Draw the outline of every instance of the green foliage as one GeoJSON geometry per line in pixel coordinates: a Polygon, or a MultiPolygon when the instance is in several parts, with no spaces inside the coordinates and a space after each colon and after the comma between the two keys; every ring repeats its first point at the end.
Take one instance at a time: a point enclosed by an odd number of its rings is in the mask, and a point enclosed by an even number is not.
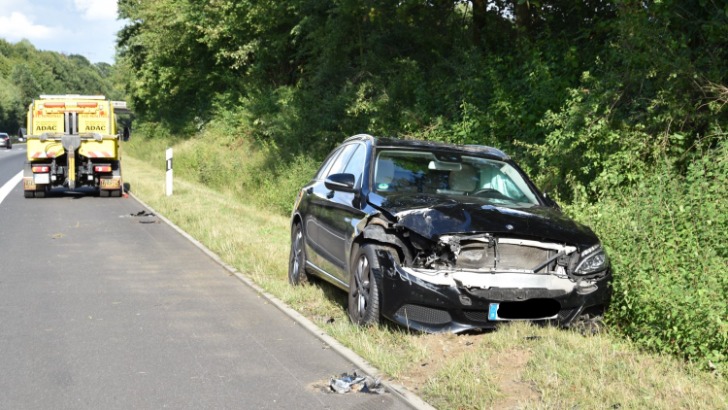
{"type": "Polygon", "coordinates": [[[594,204],[583,203],[569,207],[569,211],[592,226],[600,236],[611,257],[615,274],[613,303],[608,318],[619,331],[642,346],[658,352],[666,352],[699,362],[706,368],[716,366],[725,374],[728,364],[728,274],[728,247],[725,242],[725,234],[728,230],[728,200],[724,192],[728,182],[728,144],[724,141],[717,149],[709,151],[701,150],[688,167],[687,175],[682,175],[665,163],[644,174],[636,184],[613,193],[594,204]]]}
{"type": "Polygon", "coordinates": [[[16,85],[4,78],[0,77],[0,131],[13,133],[18,129],[20,123],[19,119],[23,118],[25,112],[25,108],[22,103],[21,91],[16,86],[16,85]]]}
{"type": "Polygon", "coordinates": [[[288,215],[291,211],[298,190],[311,179],[319,165],[317,161],[299,154],[293,155],[273,146],[255,146],[245,138],[235,137],[245,132],[245,121],[230,112],[219,112],[219,119],[208,123],[204,129],[183,141],[173,138],[166,127],[157,123],[144,123],[137,127],[131,140],[123,146],[124,151],[139,159],[156,164],[162,169],[165,165],[165,150],[173,147],[175,175],[194,181],[198,181],[211,188],[224,192],[230,192],[245,203],[260,206],[274,213],[288,215]]]}
{"type": "Polygon", "coordinates": [[[110,77],[116,75],[116,70],[107,64],[92,65],[85,57],[77,55],[66,56],[58,53],[37,50],[26,40],[13,44],[0,39],[0,130],[14,134],[25,122],[26,110],[29,103],[41,94],[83,94],[102,95],[119,100],[124,95],[113,87],[110,77]]]}

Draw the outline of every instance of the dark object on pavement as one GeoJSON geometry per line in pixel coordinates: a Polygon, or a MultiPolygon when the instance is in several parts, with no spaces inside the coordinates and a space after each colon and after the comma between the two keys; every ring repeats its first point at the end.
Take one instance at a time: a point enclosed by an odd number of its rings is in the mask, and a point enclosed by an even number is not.
{"type": "Polygon", "coordinates": [[[337,377],[330,380],[329,386],[332,391],[341,394],[352,392],[357,392],[377,394],[384,394],[386,391],[379,381],[367,376],[360,376],[354,370],[353,374],[344,373],[337,377]]]}

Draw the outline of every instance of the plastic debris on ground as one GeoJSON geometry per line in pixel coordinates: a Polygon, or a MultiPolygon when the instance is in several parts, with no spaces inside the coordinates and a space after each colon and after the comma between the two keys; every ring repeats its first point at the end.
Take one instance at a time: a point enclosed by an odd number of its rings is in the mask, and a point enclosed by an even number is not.
{"type": "MultiPolygon", "coordinates": [[[[152,223],[159,223],[159,221],[154,213],[145,210],[141,210],[141,211],[134,213],[129,214],[129,217],[136,218],[139,223],[147,224],[152,223]]],[[[124,217],[126,216],[121,216],[124,217]]]]}
{"type": "Polygon", "coordinates": [[[140,212],[130,214],[130,216],[135,217],[153,217],[155,216],[154,213],[149,212],[146,210],[145,210],[138,211],[140,212]]]}
{"type": "Polygon", "coordinates": [[[384,394],[386,391],[378,379],[374,379],[371,377],[358,375],[355,371],[350,374],[344,373],[337,377],[331,378],[329,385],[331,391],[341,394],[352,392],[357,392],[375,394],[384,394]]]}

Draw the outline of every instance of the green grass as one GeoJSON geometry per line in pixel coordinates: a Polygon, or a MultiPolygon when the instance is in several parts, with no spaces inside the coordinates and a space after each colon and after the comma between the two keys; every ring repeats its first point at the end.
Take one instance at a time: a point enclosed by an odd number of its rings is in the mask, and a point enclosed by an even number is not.
{"type": "Polygon", "coordinates": [[[260,286],[309,318],[326,332],[362,356],[390,379],[401,383],[430,403],[441,409],[518,408],[640,409],[645,408],[671,409],[676,408],[714,409],[727,408],[728,385],[725,379],[673,358],[642,352],[628,342],[607,333],[592,337],[585,337],[575,332],[516,323],[493,332],[471,335],[428,335],[414,334],[390,325],[362,329],[351,325],[346,316],[344,305],[345,294],[318,280],[309,286],[294,288],[287,284],[289,237],[289,219],[253,201],[246,201],[239,189],[213,189],[197,181],[193,182],[184,177],[175,177],[175,194],[169,198],[164,195],[164,163],[149,156],[143,162],[128,153],[124,159],[124,177],[132,192],[205,245],[260,286]]]}

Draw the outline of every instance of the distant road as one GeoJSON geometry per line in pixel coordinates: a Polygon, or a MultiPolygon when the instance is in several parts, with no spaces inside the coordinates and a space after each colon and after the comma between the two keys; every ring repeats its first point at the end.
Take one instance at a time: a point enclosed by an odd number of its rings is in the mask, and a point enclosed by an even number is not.
{"type": "MultiPolygon", "coordinates": [[[[43,199],[23,199],[21,183],[14,183],[0,205],[0,395],[0,409],[333,409],[401,409],[410,408],[394,394],[381,395],[324,393],[315,385],[326,384],[331,376],[353,370],[353,365],[234,277],[170,227],[151,216],[131,216],[146,209],[132,198],[110,198],[59,193],[43,199]]],[[[18,145],[8,152],[0,151],[0,187],[5,186],[22,168],[25,147],[18,145]]]]}

